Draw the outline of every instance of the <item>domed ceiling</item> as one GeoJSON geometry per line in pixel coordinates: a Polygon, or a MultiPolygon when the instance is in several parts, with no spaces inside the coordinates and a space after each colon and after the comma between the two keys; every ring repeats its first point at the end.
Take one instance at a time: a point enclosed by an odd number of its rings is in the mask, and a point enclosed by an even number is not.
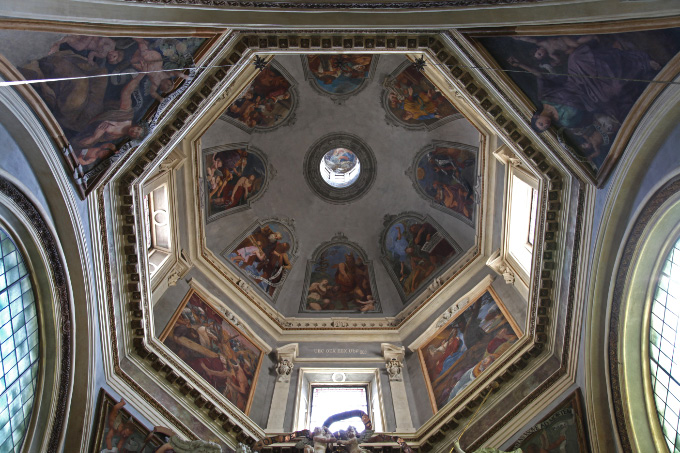
{"type": "MultiPolygon", "coordinates": [[[[387,396],[413,410],[385,416],[383,430],[415,432],[408,441],[423,448],[444,438],[480,402],[480,396],[503,385],[487,410],[495,413],[472,425],[476,441],[507,425],[500,412],[504,406],[519,408],[541,383],[567,378],[563,359],[570,351],[571,282],[567,272],[580,264],[573,256],[580,219],[574,215],[583,203],[582,193],[561,160],[544,148],[493,88],[493,82],[470,74],[465,44],[452,44],[453,34],[409,35],[263,35],[225,32],[197,61],[200,66],[175,100],[169,98],[154,118],[158,125],[138,152],[122,153],[95,188],[102,267],[111,280],[104,281],[102,314],[108,318],[113,355],[107,359],[111,372],[186,433],[224,435],[251,444],[265,436],[263,428],[283,433],[284,427],[271,425],[270,411],[296,391],[274,398],[279,360],[284,353],[303,363],[355,366],[359,363],[383,362],[389,355],[404,366],[404,391],[387,396]],[[514,212],[523,219],[518,243],[527,257],[522,274],[508,264],[509,218],[514,212]],[[441,355],[463,340],[467,345],[455,366],[441,355]],[[529,204],[509,206],[520,185],[529,204]],[[531,362],[533,379],[518,379],[531,362]],[[472,369],[476,372],[459,385],[460,375],[472,369]],[[244,384],[236,387],[227,374],[244,384]]],[[[292,403],[284,406],[286,429],[294,424],[292,403]]]]}
{"type": "Polygon", "coordinates": [[[286,316],[312,316],[325,313],[361,314],[365,316],[393,316],[426,290],[431,281],[455,267],[475,244],[480,196],[480,133],[404,55],[278,55],[202,135],[198,157],[199,191],[204,191],[201,199],[205,246],[216,258],[216,266],[243,278],[254,289],[253,294],[286,316]],[[328,163],[358,172],[355,182],[340,188],[327,183],[329,175],[338,181],[345,176],[322,167],[328,163]]]}

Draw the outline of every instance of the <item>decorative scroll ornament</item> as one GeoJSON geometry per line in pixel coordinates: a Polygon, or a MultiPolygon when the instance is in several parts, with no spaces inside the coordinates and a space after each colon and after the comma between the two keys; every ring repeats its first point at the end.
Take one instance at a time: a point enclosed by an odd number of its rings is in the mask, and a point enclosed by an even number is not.
{"type": "Polygon", "coordinates": [[[280,359],[277,364],[275,369],[278,376],[277,378],[277,382],[289,382],[294,366],[293,362],[287,359],[280,359]]]}

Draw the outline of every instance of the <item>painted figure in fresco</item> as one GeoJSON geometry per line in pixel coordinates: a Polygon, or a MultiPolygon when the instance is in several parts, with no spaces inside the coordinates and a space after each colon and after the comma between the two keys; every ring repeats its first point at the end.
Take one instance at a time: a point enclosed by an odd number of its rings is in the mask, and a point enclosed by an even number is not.
{"type": "Polygon", "coordinates": [[[261,189],[265,175],[264,165],[260,158],[242,149],[219,152],[206,158],[206,181],[210,206],[209,207],[210,214],[224,211],[243,204],[261,189]]]}
{"type": "Polygon", "coordinates": [[[107,417],[107,421],[108,431],[104,441],[106,448],[101,451],[101,453],[113,453],[122,452],[125,445],[129,437],[133,435],[135,431],[135,425],[129,420],[124,420],[123,415],[120,411],[127,403],[122,399],[118,403],[113,406],[107,417]],[[118,442],[114,442],[116,438],[118,442]]]}
{"type": "Polygon", "coordinates": [[[424,75],[410,65],[395,78],[387,81],[389,107],[398,118],[410,124],[431,124],[440,119],[455,113],[455,110],[448,100],[444,97],[424,75]]]}
{"type": "Polygon", "coordinates": [[[467,349],[466,345],[465,345],[463,332],[454,327],[449,336],[440,346],[436,347],[433,345],[428,346],[428,353],[433,357],[438,357],[435,363],[435,373],[437,377],[441,376],[444,373],[458,360],[467,349]]]}
{"type": "Polygon", "coordinates": [[[307,293],[306,308],[314,311],[331,310],[354,311],[364,312],[376,310],[376,303],[371,286],[368,266],[361,257],[352,247],[342,244],[328,246],[312,264],[309,287],[307,293]]]}
{"type": "MultiPolygon", "coordinates": [[[[95,37],[80,35],[68,35],[54,42],[46,56],[30,62],[19,68],[26,79],[65,79],[36,85],[35,89],[50,110],[74,148],[75,158],[86,172],[100,162],[113,156],[125,142],[142,138],[146,130],[138,125],[147,114],[154,100],[159,100],[173,88],[172,78],[186,76],[171,72],[159,72],[147,74],[134,74],[140,72],[165,70],[168,60],[156,45],[167,40],[95,37]]],[[[185,61],[190,62],[193,54],[204,39],[181,42],[175,49],[184,49],[186,56],[185,61]]]]}
{"type": "Polygon", "coordinates": [[[75,50],[80,52],[87,51],[88,62],[92,65],[96,65],[95,58],[105,59],[111,64],[116,64],[121,60],[122,54],[116,51],[116,44],[113,39],[105,37],[77,35],[67,35],[52,45],[48,55],[58,52],[62,44],[67,44],[75,50]]]}
{"type": "Polygon", "coordinates": [[[158,51],[150,49],[148,44],[144,39],[134,38],[138,45],[137,50],[131,59],[131,65],[139,71],[148,72],[146,76],[151,83],[149,90],[149,94],[158,101],[162,101],[165,97],[158,93],[159,88],[163,94],[167,94],[172,90],[174,77],[179,77],[186,80],[189,77],[184,74],[183,70],[163,70],[163,57],[158,51]]]}
{"type": "Polygon", "coordinates": [[[147,437],[145,441],[149,442],[153,436],[159,434],[167,438],[167,442],[157,449],[154,453],[164,453],[168,452],[181,453],[221,453],[222,449],[218,444],[211,442],[198,439],[191,441],[181,439],[172,429],[160,426],[155,426],[154,428],[147,437]]]}
{"type": "Polygon", "coordinates": [[[244,239],[229,256],[230,260],[245,271],[272,297],[277,286],[282,281],[286,271],[292,267],[288,253],[290,249],[290,242],[282,242],[283,236],[280,232],[273,231],[269,225],[257,228],[254,232],[244,239]]]}
{"type": "Polygon", "coordinates": [[[535,36],[480,38],[504,67],[522,69],[527,74],[509,74],[535,102],[537,109],[531,124],[540,133],[555,125],[559,140],[564,146],[576,153],[596,171],[601,168],[625,119],[640,96],[661,69],[680,49],[677,29],[625,33],[540,37],[535,36]]]}
{"type": "Polygon", "coordinates": [[[225,114],[239,121],[250,128],[259,127],[266,128],[273,127],[282,122],[288,115],[292,106],[291,99],[290,84],[278,70],[268,65],[256,78],[243,95],[228,107],[225,114]]]}
{"type": "Polygon", "coordinates": [[[392,264],[396,266],[395,271],[406,295],[409,296],[419,289],[430,276],[455,254],[454,248],[431,223],[408,220],[393,225],[388,234],[388,250],[391,254],[392,264]]]}
{"type": "Polygon", "coordinates": [[[369,69],[372,62],[373,55],[333,55],[324,54],[320,55],[311,55],[307,57],[309,68],[317,85],[325,91],[331,94],[347,94],[357,89],[368,75],[369,69]]]}

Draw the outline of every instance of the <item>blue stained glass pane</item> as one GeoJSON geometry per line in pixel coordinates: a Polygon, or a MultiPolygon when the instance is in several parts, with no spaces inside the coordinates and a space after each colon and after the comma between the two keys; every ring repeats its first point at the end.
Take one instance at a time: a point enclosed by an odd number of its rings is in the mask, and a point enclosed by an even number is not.
{"type": "Polygon", "coordinates": [[[16,453],[21,447],[26,428],[29,423],[34,401],[35,384],[37,380],[39,362],[38,327],[37,311],[28,270],[18,249],[6,232],[0,229],[0,390],[0,452],[16,453]]]}
{"type": "Polygon", "coordinates": [[[656,293],[652,305],[652,311],[650,335],[650,364],[654,394],[660,425],[666,438],[670,450],[674,452],[680,452],[679,432],[680,428],[680,374],[680,351],[676,354],[675,348],[680,346],[679,330],[678,322],[680,314],[680,240],[678,240],[663,266],[658,280],[656,293]]]}

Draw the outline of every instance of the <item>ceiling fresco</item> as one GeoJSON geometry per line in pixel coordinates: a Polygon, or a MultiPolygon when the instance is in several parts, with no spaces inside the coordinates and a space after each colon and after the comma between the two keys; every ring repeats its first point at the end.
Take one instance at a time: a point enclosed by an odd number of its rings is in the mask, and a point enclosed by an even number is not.
{"type": "Polygon", "coordinates": [[[67,148],[63,153],[63,158],[82,195],[89,192],[113,162],[141,143],[156,123],[159,106],[165,107],[185,90],[195,75],[194,61],[203,51],[208,39],[174,37],[160,38],[114,37],[24,32],[26,36],[19,48],[6,53],[0,44],[0,50],[27,80],[78,78],[74,80],[56,80],[32,85],[55,119],[64,135],[67,148]]]}
{"type": "Polygon", "coordinates": [[[600,34],[492,36],[475,38],[488,53],[530,100],[535,110],[530,124],[539,134],[552,128],[563,147],[595,177],[603,178],[613,167],[618,156],[614,146],[630,112],[653,80],[669,80],[677,70],[676,54],[680,51],[680,27],[661,30],[600,34]],[[665,65],[676,67],[671,73],[664,73],[665,65]]]}
{"type": "MultiPolygon", "coordinates": [[[[273,348],[300,342],[300,354],[306,361],[330,363],[336,341],[349,344],[337,358],[350,363],[384,359],[376,349],[385,340],[404,350],[409,398],[416,400],[413,425],[417,432],[406,437],[421,447],[438,432],[429,421],[435,411],[435,425],[467,418],[468,402],[490,391],[501,373],[513,390],[494,392],[490,409],[522,410],[521,401],[543,391],[571,370],[562,370],[564,351],[572,349],[570,309],[572,285],[561,273],[583,268],[572,248],[556,253],[554,244],[569,234],[580,237],[580,220],[575,214],[585,203],[579,184],[565,175],[561,160],[539,147],[479,81],[458,66],[461,53],[441,46],[445,39],[403,35],[343,37],[339,47],[324,51],[323,42],[335,43],[334,36],[272,37],[253,34],[233,40],[200,85],[193,87],[165,134],[155,138],[140,159],[131,161],[115,196],[122,204],[115,213],[128,242],[139,228],[135,192],[166,174],[175,195],[177,261],[164,276],[140,284],[136,268],[121,276],[129,297],[141,302],[123,305],[131,319],[127,341],[144,368],[129,379],[166,379],[169,407],[177,409],[176,395],[192,395],[181,403],[191,407],[192,413],[164,414],[190,424],[194,418],[247,442],[262,438],[277,365],[273,348]],[[531,300],[486,260],[498,253],[503,231],[505,165],[512,157],[539,181],[540,225],[547,228],[536,235],[541,261],[531,271],[531,300]],[[356,198],[327,200],[308,181],[313,173],[327,187],[351,191],[363,176],[371,179],[356,198]],[[320,177],[327,168],[340,175],[360,170],[356,181],[335,187],[320,177]],[[321,68],[330,72],[325,93],[309,71],[321,68]],[[244,356],[247,344],[236,345],[231,336],[259,349],[265,367],[257,371],[257,350],[244,356]],[[350,55],[310,64],[309,56],[321,53],[350,55]],[[422,52],[429,64],[420,71],[412,62],[422,52]],[[261,73],[253,64],[255,55],[270,63],[261,73]],[[187,292],[194,291],[214,310],[194,302],[187,292]],[[346,41],[361,43],[361,48],[344,51],[341,45],[346,41]],[[527,364],[536,369],[533,380],[523,379],[527,364]],[[369,41],[382,46],[372,55],[364,47],[369,41]],[[304,39],[313,51],[298,50],[304,39]],[[364,347],[361,361],[350,356],[364,347]],[[429,362],[421,365],[418,348],[429,362]],[[155,299],[145,300],[149,286],[155,299]],[[206,357],[195,361],[197,349],[206,357]]],[[[470,437],[483,443],[509,422],[499,416],[493,430],[480,423],[471,424],[470,437]]],[[[124,260],[144,263],[144,250],[127,245],[124,260]]],[[[98,190],[98,203],[107,196],[98,190]]],[[[115,247],[102,247],[103,255],[115,247]]],[[[98,227],[108,228],[107,218],[98,227]]]]}
{"type": "Polygon", "coordinates": [[[382,98],[384,107],[388,118],[406,128],[419,129],[433,129],[449,121],[456,119],[461,116],[448,99],[433,85],[431,81],[410,62],[403,62],[383,83],[385,87],[382,98]]]}
{"type": "Polygon", "coordinates": [[[285,88],[295,87],[295,121],[278,123],[271,129],[260,127],[247,128],[231,119],[214,123],[201,138],[202,189],[205,194],[205,244],[224,266],[252,284],[258,297],[287,316],[311,316],[327,313],[343,313],[356,316],[393,316],[422,294],[433,280],[450,271],[461,257],[477,243],[476,216],[480,184],[478,156],[479,132],[460,114],[446,97],[402,55],[330,55],[276,56],[244,92],[219,117],[223,120],[237,106],[256,115],[289,100],[285,88]],[[392,106],[381,103],[387,85],[398,88],[402,102],[432,110],[432,118],[420,118],[409,124],[386,119],[392,106]],[[304,85],[296,81],[310,76],[310,70],[327,81],[327,93],[320,93],[317,78],[304,85]],[[352,94],[338,103],[336,93],[352,94]],[[395,221],[394,214],[411,212],[395,221]],[[341,184],[347,174],[353,179],[341,184]]]}
{"type": "Polygon", "coordinates": [[[305,78],[309,79],[311,86],[321,94],[327,96],[339,103],[361,91],[369,82],[375,72],[379,55],[361,54],[339,54],[334,55],[324,54],[302,56],[305,78]]]}
{"type": "Polygon", "coordinates": [[[294,119],[294,114],[297,98],[295,87],[296,82],[292,78],[284,69],[275,62],[273,62],[263,69],[255,79],[237,99],[227,109],[221,118],[249,132],[256,130],[270,130],[281,126],[294,119]]]}

